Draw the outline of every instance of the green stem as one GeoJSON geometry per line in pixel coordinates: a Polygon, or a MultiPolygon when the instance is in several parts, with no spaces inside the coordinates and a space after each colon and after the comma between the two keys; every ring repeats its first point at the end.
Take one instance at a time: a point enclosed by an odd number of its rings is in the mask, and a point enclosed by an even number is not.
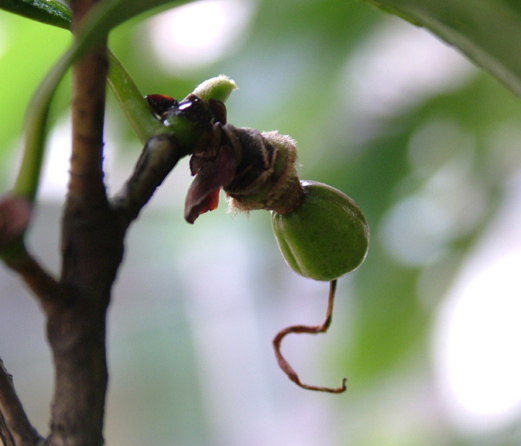
{"type": "Polygon", "coordinates": [[[155,116],[147,102],[133,81],[119,61],[112,52],[108,50],[109,69],[107,81],[123,110],[127,119],[132,127],[138,138],[143,144],[151,137],[169,131],[155,116]]]}
{"type": "Polygon", "coordinates": [[[68,62],[69,50],[58,62],[47,75],[31,99],[31,106],[28,108],[25,123],[23,146],[23,157],[13,189],[13,194],[25,197],[29,202],[33,203],[35,199],[39,182],[44,152],[45,141],[47,133],[47,122],[51,100],[63,75],[69,66],[68,62]]]}

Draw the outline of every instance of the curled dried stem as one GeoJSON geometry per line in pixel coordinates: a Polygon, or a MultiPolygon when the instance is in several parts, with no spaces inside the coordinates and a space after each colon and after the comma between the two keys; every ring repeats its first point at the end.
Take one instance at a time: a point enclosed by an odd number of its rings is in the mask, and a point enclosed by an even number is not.
{"type": "Polygon", "coordinates": [[[314,334],[327,332],[332,320],[333,305],[337,280],[332,280],[330,284],[327,309],[324,322],[320,325],[314,326],[296,325],[288,327],[278,332],[272,342],[275,351],[275,355],[279,366],[289,379],[299,386],[305,389],[331,393],[341,393],[345,391],[347,378],[343,378],[340,387],[336,388],[324,387],[303,384],[297,374],[281,353],[281,342],[286,335],[292,333],[303,333],[314,334]]]}

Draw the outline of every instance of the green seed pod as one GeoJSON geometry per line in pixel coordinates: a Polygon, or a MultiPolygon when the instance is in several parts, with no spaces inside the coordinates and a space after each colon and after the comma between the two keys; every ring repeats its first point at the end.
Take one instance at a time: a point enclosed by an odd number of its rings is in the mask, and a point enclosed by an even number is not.
{"type": "Polygon", "coordinates": [[[369,227],[366,219],[361,210],[352,199],[337,189],[321,183],[309,181],[301,181],[304,192],[299,206],[292,211],[284,214],[272,211],[272,225],[279,248],[287,264],[298,273],[305,277],[323,281],[331,281],[357,268],[363,261],[367,253],[369,240],[369,227]]]}

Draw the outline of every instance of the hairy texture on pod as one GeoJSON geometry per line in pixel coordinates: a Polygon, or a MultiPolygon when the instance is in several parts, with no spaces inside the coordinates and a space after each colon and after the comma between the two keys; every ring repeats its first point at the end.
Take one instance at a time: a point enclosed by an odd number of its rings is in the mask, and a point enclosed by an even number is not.
{"type": "Polygon", "coordinates": [[[298,207],[292,211],[285,214],[272,211],[272,224],[279,248],[287,264],[298,273],[305,277],[323,281],[331,281],[357,268],[363,261],[367,253],[369,241],[369,228],[366,218],[361,210],[352,199],[337,189],[321,183],[308,181],[302,181],[302,185],[304,193],[298,207]]]}
{"type": "Polygon", "coordinates": [[[239,164],[236,169],[233,181],[223,188],[230,198],[229,204],[231,209],[246,212],[259,209],[272,210],[282,214],[286,213],[298,206],[303,192],[295,167],[297,156],[296,142],[288,135],[282,135],[275,131],[261,133],[253,129],[245,128],[231,128],[228,132],[228,136],[241,153],[239,164]]]}

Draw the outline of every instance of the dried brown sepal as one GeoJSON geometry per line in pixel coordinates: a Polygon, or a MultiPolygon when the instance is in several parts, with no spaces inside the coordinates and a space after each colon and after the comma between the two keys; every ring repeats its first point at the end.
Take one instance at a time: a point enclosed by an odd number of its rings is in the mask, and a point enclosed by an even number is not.
{"type": "Polygon", "coordinates": [[[300,380],[297,374],[281,353],[281,342],[286,335],[292,333],[307,333],[311,334],[324,333],[328,330],[332,320],[333,305],[336,288],[336,280],[330,281],[330,287],[328,299],[328,303],[325,320],[321,325],[313,326],[297,325],[288,327],[278,332],[272,342],[275,351],[275,355],[279,366],[289,379],[299,386],[305,389],[323,392],[334,393],[343,393],[346,389],[346,384],[347,378],[343,378],[341,386],[337,388],[323,387],[304,384],[300,380]]]}
{"type": "Polygon", "coordinates": [[[188,191],[185,203],[185,217],[186,221],[193,224],[200,214],[217,209],[220,188],[231,181],[233,177],[235,169],[235,153],[229,146],[224,146],[220,148],[218,156],[210,162],[201,162],[201,158],[193,157],[190,162],[192,173],[195,172],[196,176],[188,191]]]}

